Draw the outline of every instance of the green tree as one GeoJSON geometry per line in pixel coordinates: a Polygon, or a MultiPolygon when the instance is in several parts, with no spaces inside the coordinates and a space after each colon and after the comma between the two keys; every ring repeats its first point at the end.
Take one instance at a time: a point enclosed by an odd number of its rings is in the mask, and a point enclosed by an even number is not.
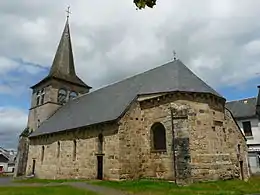
{"type": "Polygon", "coordinates": [[[146,6],[152,8],[156,5],[156,0],[133,0],[135,4],[138,9],[144,9],[146,6]]]}
{"type": "Polygon", "coordinates": [[[22,132],[20,135],[20,137],[28,137],[31,133],[32,131],[28,128],[30,127],[26,127],[22,132]]]}

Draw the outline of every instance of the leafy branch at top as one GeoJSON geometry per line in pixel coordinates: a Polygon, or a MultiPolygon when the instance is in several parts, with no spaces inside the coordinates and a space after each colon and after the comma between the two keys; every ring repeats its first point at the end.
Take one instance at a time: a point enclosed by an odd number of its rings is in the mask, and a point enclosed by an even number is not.
{"type": "Polygon", "coordinates": [[[144,9],[146,6],[152,8],[156,5],[156,0],[133,0],[135,4],[138,9],[144,9]]]}

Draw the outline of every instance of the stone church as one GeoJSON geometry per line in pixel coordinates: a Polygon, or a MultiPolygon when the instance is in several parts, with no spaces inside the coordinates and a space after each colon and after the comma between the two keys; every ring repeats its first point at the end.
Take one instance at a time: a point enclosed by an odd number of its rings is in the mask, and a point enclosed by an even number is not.
{"type": "Polygon", "coordinates": [[[230,111],[225,108],[226,99],[218,93],[193,73],[190,69],[177,59],[140,74],[136,75],[94,91],[77,76],[75,70],[69,24],[67,19],[49,74],[39,82],[31,87],[32,91],[31,107],[29,112],[27,132],[21,135],[17,168],[20,175],[28,175],[33,174],[39,178],[51,179],[72,178],[104,179],[113,180],[147,178],[157,178],[174,181],[178,183],[190,183],[195,181],[225,179],[235,178],[248,179],[250,175],[248,167],[246,140],[235,121],[230,111]]]}

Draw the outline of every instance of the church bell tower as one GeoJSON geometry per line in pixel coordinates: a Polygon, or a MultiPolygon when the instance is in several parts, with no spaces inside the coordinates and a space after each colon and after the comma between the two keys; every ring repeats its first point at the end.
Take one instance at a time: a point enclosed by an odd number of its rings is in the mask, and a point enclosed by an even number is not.
{"type": "Polygon", "coordinates": [[[91,87],[85,84],[76,74],[74,64],[70,32],[68,16],[67,19],[53,62],[50,70],[48,75],[43,79],[39,82],[31,87],[32,91],[31,106],[29,113],[28,122],[28,128],[33,131],[34,131],[61,106],[65,104],[72,99],[84,93],[88,93],[91,87]]]}
{"type": "Polygon", "coordinates": [[[39,82],[31,87],[32,91],[31,104],[31,108],[29,109],[29,113],[27,127],[23,131],[19,137],[19,141],[18,145],[16,166],[15,170],[14,177],[25,175],[27,163],[29,147],[29,143],[30,141],[28,137],[31,131],[34,131],[60,107],[65,104],[72,99],[82,94],[88,93],[91,87],[87,85],[76,75],[73,56],[68,16],[60,41],[50,70],[48,75],[39,82]]]}

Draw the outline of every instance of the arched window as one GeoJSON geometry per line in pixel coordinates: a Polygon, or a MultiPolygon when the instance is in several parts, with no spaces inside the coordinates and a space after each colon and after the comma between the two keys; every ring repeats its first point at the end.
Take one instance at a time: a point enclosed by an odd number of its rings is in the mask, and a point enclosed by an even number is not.
{"type": "Polygon", "coordinates": [[[98,136],[98,153],[101,154],[103,153],[103,136],[104,135],[100,134],[98,136]]]}
{"type": "Polygon", "coordinates": [[[45,89],[42,89],[41,92],[41,104],[44,104],[45,98],[44,100],[45,96],[45,89]]]}
{"type": "Polygon", "coordinates": [[[61,157],[60,156],[60,142],[58,140],[57,147],[57,158],[61,157]]]}
{"type": "Polygon", "coordinates": [[[41,99],[40,91],[37,91],[36,96],[36,105],[38,106],[40,103],[40,97],[41,99]]]}
{"type": "Polygon", "coordinates": [[[69,98],[70,99],[75,99],[73,98],[77,97],[77,93],[73,91],[71,93],[70,91],[69,98]]]}
{"type": "Polygon", "coordinates": [[[76,152],[77,144],[76,140],[74,140],[73,143],[73,161],[77,160],[76,159],[76,155],[77,151],[76,152]]]}
{"type": "Polygon", "coordinates": [[[37,91],[36,96],[36,106],[44,104],[45,100],[45,89],[44,88],[42,89],[37,91]]]}
{"type": "Polygon", "coordinates": [[[42,147],[41,160],[42,163],[44,159],[44,157],[45,147],[43,145],[42,147]]]}
{"type": "Polygon", "coordinates": [[[165,133],[166,131],[164,127],[161,123],[156,123],[152,125],[151,130],[151,134],[152,144],[153,150],[167,151],[166,150],[166,133],[165,133]]]}
{"type": "Polygon", "coordinates": [[[64,104],[66,102],[67,92],[65,89],[60,89],[58,93],[58,103],[64,104]]]}

